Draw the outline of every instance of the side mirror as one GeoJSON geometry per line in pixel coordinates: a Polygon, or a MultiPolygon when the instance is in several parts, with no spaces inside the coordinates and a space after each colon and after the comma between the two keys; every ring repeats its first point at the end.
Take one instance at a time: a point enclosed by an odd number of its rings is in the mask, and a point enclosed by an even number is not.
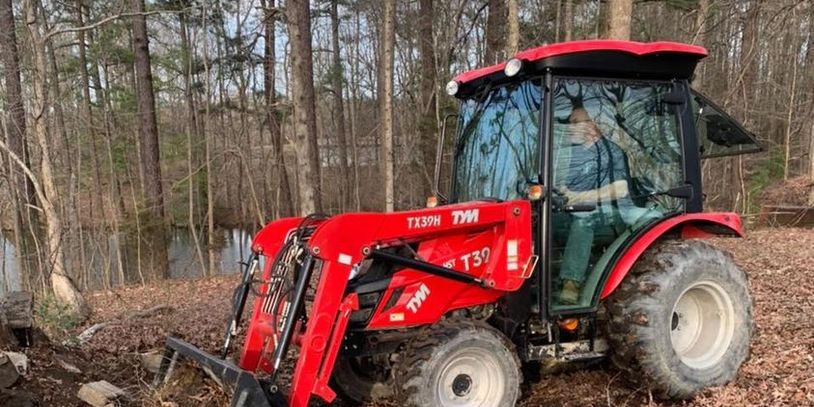
{"type": "Polygon", "coordinates": [[[439,203],[444,203],[448,202],[448,197],[440,192],[440,185],[441,167],[443,159],[443,152],[448,120],[452,118],[458,119],[459,115],[455,113],[449,114],[444,117],[442,123],[442,128],[440,136],[438,140],[436,155],[436,161],[434,170],[433,187],[433,194],[438,197],[439,203]]]}
{"type": "Polygon", "coordinates": [[[665,192],[665,194],[671,197],[676,198],[687,199],[691,199],[693,195],[693,189],[692,185],[688,184],[684,184],[684,185],[672,188],[665,192]]]}

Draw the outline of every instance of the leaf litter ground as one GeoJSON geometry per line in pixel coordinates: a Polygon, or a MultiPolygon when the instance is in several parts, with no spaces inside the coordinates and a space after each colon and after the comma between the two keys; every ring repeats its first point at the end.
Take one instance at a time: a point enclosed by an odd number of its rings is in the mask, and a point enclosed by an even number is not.
{"type": "MultiPolygon", "coordinates": [[[[626,381],[615,367],[605,364],[590,369],[548,376],[525,381],[522,406],[742,406],[814,406],[814,252],[814,230],[784,228],[752,231],[745,240],[715,239],[715,244],[731,252],[748,275],[754,303],[755,332],[750,357],[733,383],[707,391],[686,402],[666,402],[654,400],[647,389],[626,381]]],[[[76,396],[80,385],[89,381],[106,380],[126,390],[131,397],[119,405],[178,406],[228,405],[228,398],[213,381],[189,367],[182,368],[188,373],[174,375],[170,385],[158,392],[151,389],[152,374],[146,371],[139,361],[139,353],[161,349],[166,336],[171,334],[179,336],[209,352],[216,353],[221,346],[225,323],[231,309],[230,300],[238,277],[229,276],[198,280],[162,282],[158,284],[124,287],[88,295],[94,314],[88,324],[70,333],[75,336],[94,323],[119,320],[99,331],[84,345],[68,347],[51,343],[40,335],[34,347],[25,351],[30,359],[30,372],[10,391],[0,394],[0,405],[16,402],[11,398],[24,393],[42,406],[84,406],[76,396]],[[160,305],[170,306],[144,318],[126,317],[160,305]],[[82,373],[71,372],[65,365],[77,367],[82,373]]],[[[242,344],[239,340],[234,349],[239,350],[242,344]]]]}

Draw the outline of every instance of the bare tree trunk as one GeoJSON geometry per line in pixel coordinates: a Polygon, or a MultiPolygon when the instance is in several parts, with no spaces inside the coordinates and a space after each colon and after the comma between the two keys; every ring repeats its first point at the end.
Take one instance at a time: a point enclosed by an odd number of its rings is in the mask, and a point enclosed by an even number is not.
{"type": "Polygon", "coordinates": [[[611,39],[626,40],[630,40],[631,28],[631,22],[633,7],[633,0],[608,0],[607,31],[607,38],[611,39]]]}
{"type": "MultiPolygon", "coordinates": [[[[9,147],[16,155],[23,159],[25,164],[29,165],[28,151],[25,145],[26,126],[25,115],[25,109],[22,97],[20,74],[19,57],[12,4],[12,0],[0,0],[0,47],[4,74],[6,95],[5,102],[5,109],[9,114],[9,119],[6,125],[6,135],[9,147]]],[[[15,189],[21,202],[18,208],[23,208],[26,202],[34,202],[34,191],[30,180],[13,164],[10,170],[12,182],[16,185],[15,189]]],[[[24,219],[23,215],[17,215],[24,219]]]]}
{"type": "Polygon", "coordinates": [[[202,275],[207,276],[207,268],[200,245],[197,228],[196,226],[197,222],[195,215],[195,178],[194,174],[193,135],[198,138],[200,134],[197,122],[197,117],[192,88],[192,58],[186,14],[182,12],[178,14],[180,26],[184,68],[184,91],[187,107],[188,115],[185,128],[187,139],[187,160],[188,182],[188,222],[193,244],[200,263],[202,275]]]}
{"type": "Polygon", "coordinates": [[[202,31],[204,36],[203,47],[203,58],[205,81],[205,109],[203,125],[203,133],[205,144],[206,193],[207,205],[207,252],[208,258],[209,274],[213,275],[215,271],[216,263],[214,225],[214,194],[211,173],[212,175],[212,165],[211,142],[209,134],[209,128],[211,97],[211,86],[209,56],[209,37],[207,9],[204,8],[202,19],[203,21],[203,27],[202,31]]]}
{"type": "Polygon", "coordinates": [[[562,16],[562,0],[556,0],[555,7],[555,11],[554,42],[559,44],[561,36],[562,16]]]}
{"type": "Polygon", "coordinates": [[[381,32],[380,71],[379,79],[381,82],[379,95],[380,101],[380,110],[382,142],[382,152],[383,162],[382,174],[384,181],[384,203],[385,211],[390,212],[394,211],[394,153],[393,149],[394,129],[393,102],[393,93],[394,73],[393,69],[394,61],[395,25],[395,0],[385,0],[384,7],[383,23],[381,32]]]}
{"type": "MultiPolygon", "coordinates": [[[[79,63],[80,77],[82,82],[83,108],[84,119],[87,126],[87,130],[91,137],[91,156],[95,175],[94,180],[95,191],[91,192],[92,197],[89,202],[89,216],[92,221],[104,218],[102,206],[102,196],[101,177],[97,146],[98,142],[91,109],[91,101],[89,89],[90,84],[87,64],[85,34],[84,30],[77,31],[77,38],[79,49],[79,63]],[[99,216],[94,213],[94,206],[100,211],[99,216]]],[[[80,26],[84,24],[83,9],[82,0],[76,0],[77,18],[77,22],[80,26]]]]}
{"type": "MultiPolygon", "coordinates": [[[[809,164],[808,175],[810,180],[814,181],[814,120],[812,123],[809,135],[809,150],[808,148],[809,164]]],[[[814,208],[814,184],[813,184],[809,193],[808,204],[814,208]]]]}
{"type": "Polygon", "coordinates": [[[519,25],[519,19],[518,0],[507,0],[507,23],[508,30],[506,46],[506,53],[507,57],[513,56],[518,51],[520,38],[519,25]]]}
{"type": "Polygon", "coordinates": [[[572,40],[573,32],[573,0],[565,0],[563,23],[564,39],[567,42],[572,40]]]}
{"type": "Polygon", "coordinates": [[[263,9],[267,11],[264,24],[266,41],[265,42],[264,75],[264,92],[270,136],[272,147],[273,158],[278,175],[280,199],[278,214],[282,216],[290,216],[294,209],[287,168],[285,163],[284,142],[280,127],[280,122],[276,114],[275,68],[276,58],[274,46],[275,42],[275,24],[278,12],[275,8],[275,0],[270,0],[267,6],[263,5],[263,9]]]}
{"type": "MultiPolygon", "coordinates": [[[[5,82],[5,92],[4,109],[8,114],[4,133],[9,147],[13,153],[20,157],[26,166],[30,166],[28,150],[25,140],[26,136],[26,127],[25,108],[22,96],[19,59],[12,4],[11,0],[0,0],[0,50],[5,82]]],[[[28,204],[35,204],[34,190],[31,182],[15,163],[9,158],[7,167],[11,197],[14,203],[14,209],[13,229],[15,245],[19,254],[26,255],[29,251],[25,230],[30,227],[29,222],[31,215],[28,204]]],[[[20,265],[24,275],[30,278],[28,263],[21,260],[20,265]]]]}
{"type": "Polygon", "coordinates": [[[291,46],[292,98],[294,105],[294,121],[295,147],[298,158],[305,160],[304,165],[298,165],[305,185],[299,185],[299,206],[300,214],[304,215],[322,211],[321,196],[320,163],[317,140],[315,97],[313,83],[313,68],[311,34],[310,11],[309,1],[305,0],[291,1],[286,7],[288,31],[291,46]]]}
{"type": "Polygon", "coordinates": [[[360,14],[357,8],[354,13],[355,39],[353,46],[353,57],[350,66],[350,84],[349,97],[350,101],[349,106],[351,122],[351,149],[352,147],[354,181],[353,190],[353,199],[354,207],[358,212],[361,208],[359,165],[359,153],[357,132],[359,127],[358,123],[359,117],[358,98],[359,85],[360,33],[360,14]]]}
{"type": "Polygon", "coordinates": [[[506,48],[506,36],[507,14],[506,0],[489,0],[488,5],[488,12],[486,32],[486,45],[484,65],[491,65],[496,63],[503,59],[503,54],[506,48]]]}
{"type": "MultiPolygon", "coordinates": [[[[750,123],[750,113],[749,104],[752,98],[752,91],[749,87],[755,80],[755,70],[751,67],[757,53],[757,38],[758,18],[760,14],[760,0],[752,0],[747,3],[747,8],[743,14],[741,47],[739,59],[740,82],[735,82],[735,88],[741,92],[740,118],[747,127],[750,123]]],[[[745,193],[744,172],[742,167],[743,159],[740,155],[732,159],[733,165],[732,180],[729,184],[729,188],[740,188],[730,192],[732,196],[732,211],[737,213],[741,198],[746,201],[745,193]]],[[[748,208],[741,204],[741,209],[745,212],[748,208]]]]}
{"type": "MultiPolygon", "coordinates": [[[[789,175],[791,144],[791,140],[794,114],[796,110],[795,104],[797,92],[796,86],[798,77],[797,73],[798,65],[797,63],[792,63],[792,79],[788,89],[790,94],[787,109],[787,114],[784,135],[784,151],[783,174],[783,179],[788,181],[789,175]]],[[[792,47],[793,52],[797,50],[797,47],[792,47]]]]}
{"type": "MultiPolygon", "coordinates": [[[[65,266],[64,248],[61,240],[62,220],[58,210],[58,193],[54,180],[47,125],[48,103],[48,96],[46,78],[47,67],[46,60],[46,44],[41,32],[41,24],[36,11],[39,7],[31,0],[25,0],[24,5],[26,25],[31,39],[34,56],[33,89],[34,93],[31,101],[33,109],[34,135],[41,152],[41,170],[40,174],[41,188],[33,173],[29,174],[45,218],[47,251],[51,267],[50,280],[52,289],[57,300],[68,308],[71,313],[82,319],[86,318],[88,310],[82,296],[67,273],[65,266]]],[[[18,157],[15,161],[22,167],[26,166],[18,157]]]]}
{"type": "Polygon", "coordinates": [[[331,0],[331,8],[330,12],[331,18],[332,52],[332,68],[331,73],[333,92],[333,106],[334,130],[336,138],[338,142],[339,150],[340,171],[342,179],[341,184],[341,200],[340,204],[342,209],[351,205],[352,181],[349,167],[347,141],[345,126],[343,95],[344,72],[341,57],[340,47],[338,6],[339,0],[331,0]]]}
{"type": "Polygon", "coordinates": [[[421,149],[424,166],[423,171],[428,182],[424,183],[425,188],[421,189],[426,197],[432,193],[432,171],[435,158],[435,151],[438,129],[437,119],[435,114],[436,102],[436,87],[437,77],[435,61],[433,10],[433,0],[419,0],[419,46],[421,70],[420,81],[421,97],[419,131],[421,139],[421,149]]]}
{"type": "MultiPolygon", "coordinates": [[[[139,14],[132,17],[133,27],[133,37],[135,57],[135,66],[137,77],[137,93],[140,128],[141,150],[141,161],[144,173],[144,182],[147,211],[151,216],[150,222],[152,250],[154,260],[153,265],[156,276],[165,277],[169,274],[163,198],[162,177],[160,162],[159,140],[156,117],[152,74],[146,24],[146,18],[143,14],[139,14]]],[[[132,11],[135,13],[144,13],[144,0],[132,0],[132,11]]]]}

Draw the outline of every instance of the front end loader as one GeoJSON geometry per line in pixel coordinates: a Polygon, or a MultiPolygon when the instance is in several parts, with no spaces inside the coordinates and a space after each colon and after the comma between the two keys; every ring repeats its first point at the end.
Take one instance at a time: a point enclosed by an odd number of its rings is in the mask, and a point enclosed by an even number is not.
{"type": "Polygon", "coordinates": [[[696,63],[706,55],[704,48],[672,43],[638,43],[618,41],[582,41],[540,47],[520,52],[505,63],[461,74],[448,84],[446,92],[460,100],[449,188],[443,195],[439,187],[445,133],[441,135],[436,173],[436,194],[425,209],[386,213],[353,213],[286,218],[269,223],[256,234],[235,300],[221,355],[209,354],[178,338],[170,337],[156,383],[166,383],[180,356],[198,362],[210,375],[234,390],[232,406],[307,406],[314,395],[329,403],[339,396],[353,404],[394,396],[405,405],[450,406],[506,406],[519,400],[523,364],[546,370],[608,358],[663,398],[687,398],[707,387],[731,381],[748,354],[752,326],[750,298],[744,274],[726,253],[695,239],[713,236],[741,236],[741,219],[734,213],[704,213],[699,160],[759,150],[752,135],[689,85],[696,63]],[[226,359],[250,296],[256,296],[238,363],[226,359]]]}

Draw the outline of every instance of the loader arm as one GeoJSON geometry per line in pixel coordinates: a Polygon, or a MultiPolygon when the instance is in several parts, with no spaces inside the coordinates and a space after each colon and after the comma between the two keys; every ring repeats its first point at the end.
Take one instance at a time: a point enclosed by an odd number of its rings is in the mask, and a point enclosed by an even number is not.
{"type": "Polygon", "coordinates": [[[269,373],[272,379],[271,390],[281,387],[278,372],[285,367],[284,360],[292,343],[300,347],[288,395],[290,406],[306,406],[313,393],[329,403],[337,396],[328,384],[351,315],[359,306],[356,293],[346,291],[351,275],[364,259],[375,259],[393,264],[401,277],[392,279],[390,284],[408,287],[392,308],[402,314],[397,318],[391,317],[391,327],[418,325],[438,320],[451,309],[493,302],[504,293],[517,290],[530,275],[534,266],[531,235],[531,209],[528,201],[519,200],[507,202],[478,202],[420,210],[390,213],[355,213],[339,215],[312,225],[313,230],[299,249],[283,246],[282,251],[299,252],[299,257],[278,254],[275,262],[266,266],[261,291],[267,295],[255,308],[251,328],[254,337],[247,340],[241,364],[242,369],[269,373]],[[275,271],[284,267],[278,263],[287,259],[297,266],[297,277],[281,306],[269,306],[268,302],[274,297],[275,271]],[[435,295],[442,301],[427,300],[425,305],[411,314],[408,310],[410,296],[422,285],[431,285],[436,291],[448,287],[452,295],[435,295]],[[489,254],[478,262],[455,262],[473,251],[473,246],[489,254]],[[418,256],[406,256],[387,250],[412,244],[419,246],[418,256]],[[306,305],[305,290],[317,279],[312,303],[306,305]]]}

